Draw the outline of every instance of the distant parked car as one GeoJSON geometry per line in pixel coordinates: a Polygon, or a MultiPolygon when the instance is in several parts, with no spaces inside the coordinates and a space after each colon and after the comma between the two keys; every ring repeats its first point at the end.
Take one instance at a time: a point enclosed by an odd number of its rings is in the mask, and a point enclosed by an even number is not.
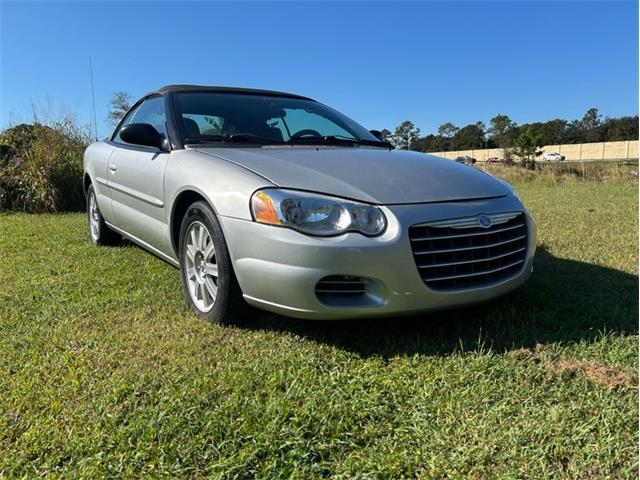
{"type": "Polygon", "coordinates": [[[561,153],[553,152],[543,153],[543,160],[546,161],[563,161],[567,158],[565,156],[560,154],[561,153]]]}
{"type": "Polygon", "coordinates": [[[475,164],[477,160],[474,158],[470,156],[460,156],[456,158],[455,159],[456,162],[465,164],[470,165],[475,164]]]}
{"type": "Polygon", "coordinates": [[[498,157],[490,157],[486,160],[486,164],[499,164],[504,163],[504,160],[498,157]]]}

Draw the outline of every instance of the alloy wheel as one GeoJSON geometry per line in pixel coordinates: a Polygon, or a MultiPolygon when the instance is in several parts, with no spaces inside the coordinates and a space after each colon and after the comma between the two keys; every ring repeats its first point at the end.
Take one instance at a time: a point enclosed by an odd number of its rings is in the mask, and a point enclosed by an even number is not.
{"type": "Polygon", "coordinates": [[[90,232],[92,240],[96,241],[99,237],[100,231],[100,215],[94,192],[91,192],[89,199],[89,207],[88,211],[90,232]]]}
{"type": "Polygon", "coordinates": [[[218,268],[213,241],[207,228],[202,222],[196,221],[189,225],[185,238],[185,253],[184,257],[186,278],[189,293],[193,302],[200,311],[207,312],[213,308],[217,296],[218,284],[218,268]]]}

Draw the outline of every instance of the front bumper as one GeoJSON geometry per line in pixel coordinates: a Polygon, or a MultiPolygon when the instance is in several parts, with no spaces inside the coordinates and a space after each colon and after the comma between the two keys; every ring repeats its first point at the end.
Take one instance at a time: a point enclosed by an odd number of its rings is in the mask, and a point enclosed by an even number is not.
{"type": "Polygon", "coordinates": [[[536,232],[534,220],[527,213],[528,243],[527,255],[520,273],[492,285],[456,291],[435,291],[428,288],[421,279],[412,253],[408,230],[413,224],[435,220],[512,211],[526,211],[518,199],[512,195],[498,199],[432,204],[399,205],[382,208],[387,218],[388,226],[383,235],[373,238],[354,233],[329,238],[311,237],[292,230],[229,217],[220,217],[237,278],[246,300],[254,306],[288,316],[311,319],[338,319],[412,314],[483,302],[502,295],[522,285],[531,274],[536,242],[536,232]],[[372,282],[372,290],[361,303],[356,302],[350,305],[331,306],[318,300],[315,291],[316,283],[325,276],[344,275],[362,277],[372,282]]]}

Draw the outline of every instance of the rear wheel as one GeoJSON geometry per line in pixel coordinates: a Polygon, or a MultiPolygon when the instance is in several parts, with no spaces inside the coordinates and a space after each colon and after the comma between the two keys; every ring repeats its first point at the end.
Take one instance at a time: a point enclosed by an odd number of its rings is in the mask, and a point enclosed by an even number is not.
{"type": "Polygon", "coordinates": [[[118,242],[121,238],[118,234],[109,228],[106,224],[98,206],[97,199],[93,185],[90,185],[87,191],[86,204],[88,219],[88,228],[91,242],[95,245],[112,245],[118,242]]]}
{"type": "Polygon", "coordinates": [[[183,291],[188,304],[197,315],[213,323],[236,323],[247,313],[248,306],[242,297],[241,291],[234,274],[227,246],[218,219],[210,207],[204,202],[197,202],[190,206],[182,220],[179,243],[179,257],[183,291]]]}

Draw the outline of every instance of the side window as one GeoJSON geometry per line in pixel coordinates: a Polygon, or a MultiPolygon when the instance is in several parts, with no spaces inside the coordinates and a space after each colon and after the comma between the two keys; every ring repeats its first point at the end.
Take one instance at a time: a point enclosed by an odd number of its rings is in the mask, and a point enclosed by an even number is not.
{"type": "Polygon", "coordinates": [[[121,123],[117,132],[113,137],[113,141],[120,143],[126,143],[121,140],[120,135],[120,131],[126,126],[131,123],[131,120],[137,111],[140,109],[141,105],[138,105],[135,109],[129,112],[122,123],[121,123]]]}
{"type": "Polygon", "coordinates": [[[143,101],[134,111],[130,113],[121,126],[117,134],[114,138],[114,141],[118,143],[126,143],[120,137],[120,131],[123,127],[132,123],[147,123],[152,125],[161,133],[166,135],[166,118],[164,104],[164,98],[161,96],[155,96],[143,101]]]}

